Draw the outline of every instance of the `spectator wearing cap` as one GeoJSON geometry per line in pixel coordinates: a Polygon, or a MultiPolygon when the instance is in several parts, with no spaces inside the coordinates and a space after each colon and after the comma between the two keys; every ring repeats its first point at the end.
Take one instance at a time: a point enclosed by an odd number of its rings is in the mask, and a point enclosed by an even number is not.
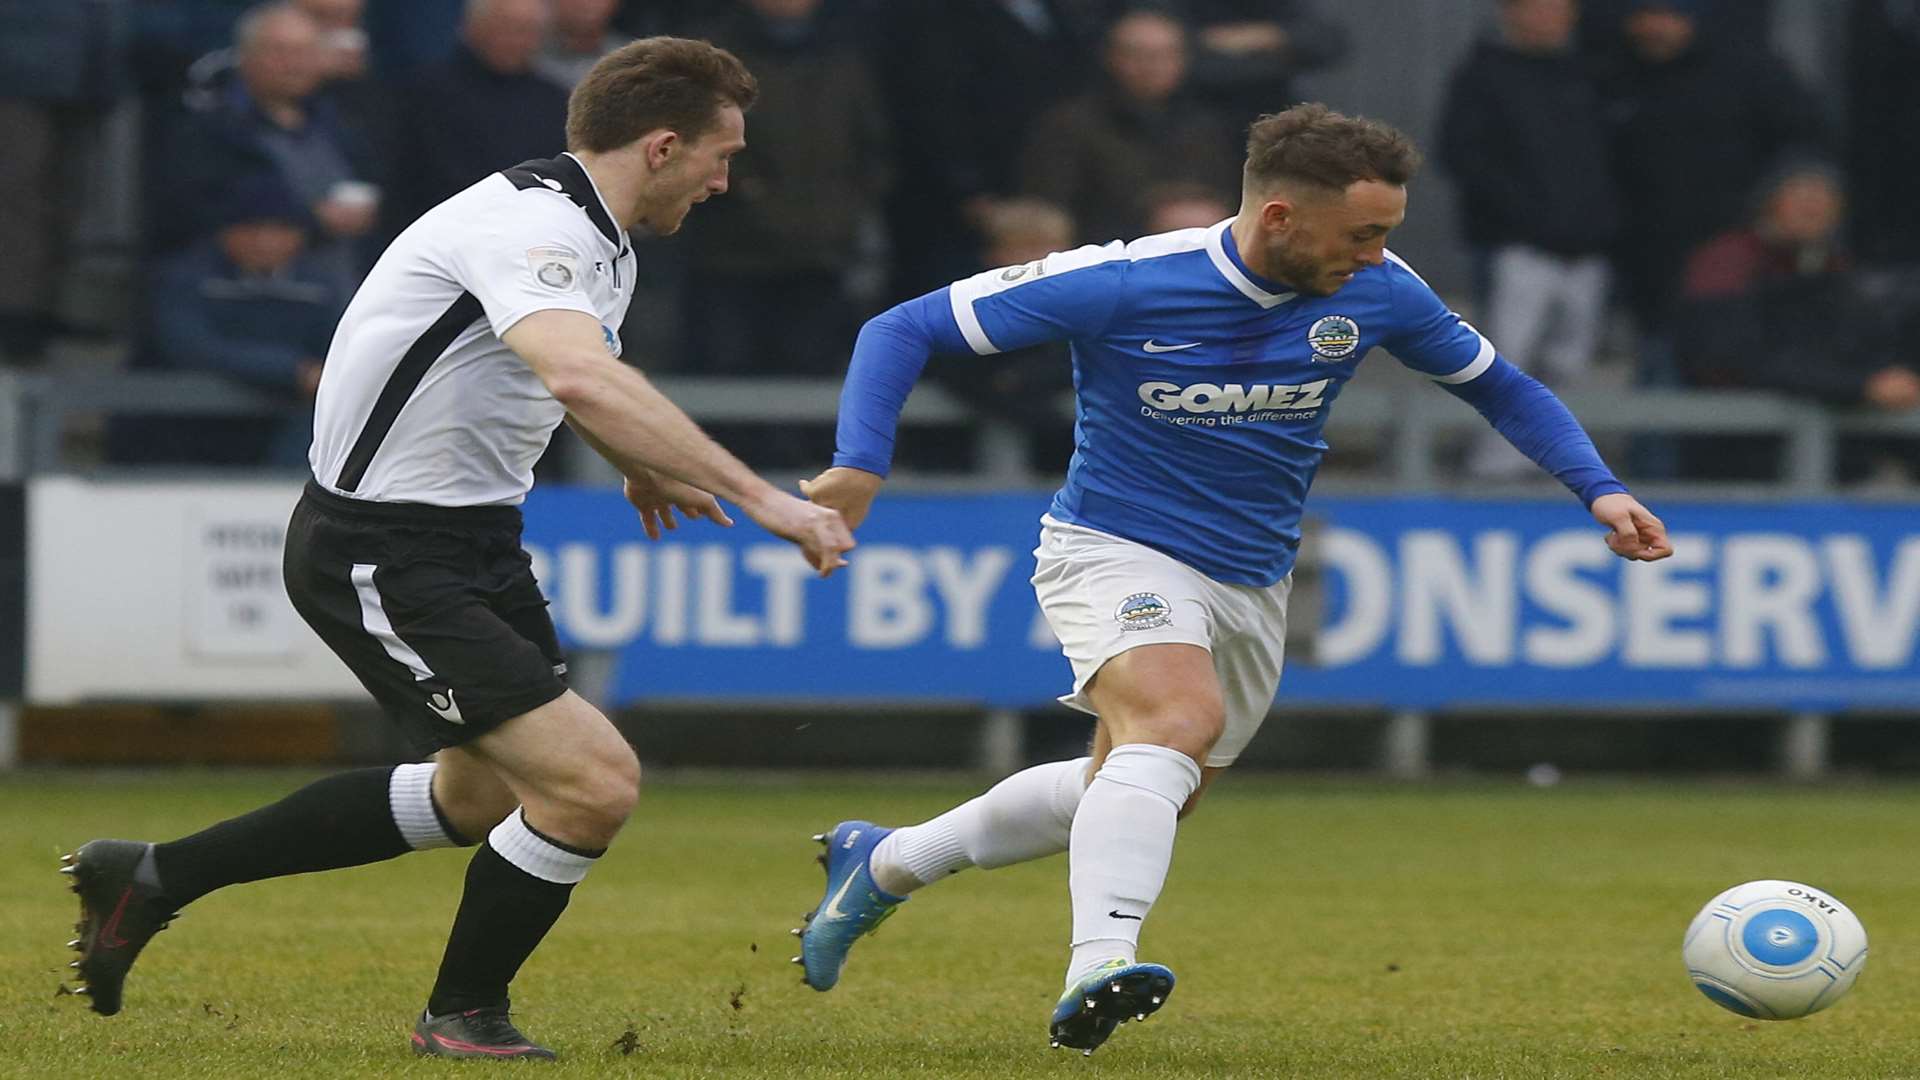
{"type": "Polygon", "coordinates": [[[1084,243],[1140,236],[1146,224],[1142,193],[1163,182],[1196,182],[1227,191],[1237,189],[1240,160],[1230,149],[1226,125],[1185,93],[1188,65],[1187,35],[1180,21],[1158,11],[1141,9],[1124,14],[1109,28],[1104,56],[1107,79],[1103,88],[1056,106],[1034,124],[1021,159],[1022,191],[1062,206],[1074,217],[1084,243]]]}
{"type": "Polygon", "coordinates": [[[492,173],[529,159],[550,157],[564,147],[567,92],[535,72],[534,62],[546,37],[550,14],[545,0],[467,0],[458,46],[449,58],[426,69],[401,97],[402,144],[408,149],[394,170],[395,227],[404,227],[434,205],[492,173]]]}
{"type": "MultiPolygon", "coordinates": [[[[154,269],[147,331],[136,356],[136,365],[163,370],[212,372],[283,398],[290,409],[313,398],[335,325],[351,293],[351,284],[307,247],[312,224],[307,208],[276,174],[262,171],[240,179],[218,200],[219,226],[213,235],[158,261],[154,269]]],[[[292,466],[304,462],[311,415],[302,408],[295,417],[246,418],[176,424],[144,423],[139,460],[292,466]]]]}
{"type": "Polygon", "coordinates": [[[235,25],[233,78],[206,84],[196,112],[185,120],[161,169],[161,197],[153,204],[166,212],[150,214],[150,237],[158,249],[169,250],[197,240],[217,226],[224,189],[234,178],[263,168],[274,171],[306,208],[315,227],[310,254],[335,262],[341,274],[353,273],[365,263],[358,245],[372,236],[378,217],[378,191],[369,178],[378,174],[369,145],[339,119],[336,109],[319,92],[329,76],[321,25],[295,2],[277,2],[254,8],[235,25]]]}
{"type": "MultiPolygon", "coordinates": [[[[1500,0],[1498,36],[1479,42],[1455,70],[1440,114],[1439,157],[1458,187],[1463,230],[1482,267],[1481,324],[1509,359],[1552,386],[1575,386],[1589,375],[1604,329],[1610,275],[1609,256],[1621,219],[1606,125],[1594,72],[1572,46],[1577,13],[1576,0],[1500,0]]],[[[1535,467],[1491,430],[1475,443],[1467,461],[1470,472],[1483,477],[1518,475],[1535,467]]]]}
{"type": "Polygon", "coordinates": [[[1623,200],[1623,226],[1616,265],[1621,290],[1645,332],[1665,334],[1689,253],[1706,239],[1740,222],[1751,190],[1767,172],[1789,156],[1822,149],[1822,121],[1814,100],[1777,56],[1726,45],[1703,32],[1701,0],[1636,0],[1622,21],[1630,55],[1608,82],[1608,108],[1614,131],[1614,161],[1623,200]]]}
{"type": "MultiPolygon", "coordinates": [[[[1689,259],[1675,343],[1685,381],[1695,386],[1764,389],[1833,405],[1902,414],[1920,409],[1920,303],[1895,304],[1877,294],[1843,248],[1844,184],[1837,172],[1822,161],[1800,161],[1784,166],[1761,183],[1752,220],[1710,239],[1689,259]]],[[[1706,479],[1770,479],[1777,469],[1771,449],[1750,439],[1693,440],[1685,456],[1691,476],[1706,479]]],[[[1914,446],[1897,447],[1878,440],[1846,440],[1841,443],[1841,478],[1855,481],[1881,469],[1888,460],[1912,465],[1914,446]]]]}

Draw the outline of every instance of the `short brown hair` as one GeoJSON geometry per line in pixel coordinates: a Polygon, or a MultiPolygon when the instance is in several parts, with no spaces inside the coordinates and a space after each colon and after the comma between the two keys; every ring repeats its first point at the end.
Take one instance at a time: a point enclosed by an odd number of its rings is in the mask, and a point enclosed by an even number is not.
{"type": "Polygon", "coordinates": [[[652,131],[669,128],[691,142],[717,126],[720,109],[730,104],[747,110],[758,96],[758,83],[736,56],[705,41],[659,36],[634,41],[600,59],[570,95],[566,131],[569,150],[604,153],[629,144],[652,131]]]}
{"type": "Polygon", "coordinates": [[[1419,169],[1421,156],[1409,137],[1385,123],[1336,113],[1320,103],[1309,103],[1259,118],[1250,129],[1244,179],[1248,189],[1267,188],[1278,182],[1292,181],[1342,191],[1355,181],[1370,180],[1404,186],[1419,169]]]}

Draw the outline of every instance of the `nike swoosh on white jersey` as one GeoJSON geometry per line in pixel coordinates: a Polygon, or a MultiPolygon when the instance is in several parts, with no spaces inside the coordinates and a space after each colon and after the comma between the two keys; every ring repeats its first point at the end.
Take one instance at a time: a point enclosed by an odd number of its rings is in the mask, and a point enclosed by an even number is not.
{"type": "Polygon", "coordinates": [[[1153,339],[1148,339],[1143,346],[1144,350],[1149,353],[1162,353],[1185,350],[1199,346],[1200,342],[1170,345],[1157,344],[1153,339]]]}

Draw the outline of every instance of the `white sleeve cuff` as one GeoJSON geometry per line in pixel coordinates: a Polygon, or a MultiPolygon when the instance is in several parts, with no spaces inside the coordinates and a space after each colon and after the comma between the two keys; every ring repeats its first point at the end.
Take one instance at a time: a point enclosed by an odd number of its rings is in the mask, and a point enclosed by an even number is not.
{"type": "Polygon", "coordinates": [[[1470,381],[1485,372],[1492,364],[1496,356],[1496,350],[1490,341],[1482,335],[1475,335],[1479,337],[1480,347],[1476,357],[1469,364],[1452,374],[1431,376],[1437,381],[1446,384],[1460,384],[1470,381]]]}

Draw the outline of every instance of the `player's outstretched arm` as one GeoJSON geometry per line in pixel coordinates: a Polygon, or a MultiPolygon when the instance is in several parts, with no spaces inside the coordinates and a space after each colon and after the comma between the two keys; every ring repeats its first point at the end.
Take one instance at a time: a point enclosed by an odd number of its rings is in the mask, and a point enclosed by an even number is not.
{"type": "Polygon", "coordinates": [[[1672,556],[1673,550],[1663,522],[1628,493],[1618,492],[1598,496],[1589,509],[1595,519],[1609,529],[1606,541],[1609,548],[1621,557],[1637,561],[1655,561],[1672,556]]]}
{"type": "Polygon", "coordinates": [[[854,546],[850,532],[838,513],[779,491],[725,450],[639,373],[607,353],[599,321],[580,311],[554,309],[535,312],[518,321],[502,340],[525,360],[581,429],[590,433],[593,443],[627,478],[647,469],[734,503],[766,530],[799,545],[810,564],[824,576],[845,563],[843,554],[854,546]]]}
{"type": "MultiPolygon", "coordinates": [[[[648,539],[659,540],[664,531],[677,530],[676,511],[690,520],[706,519],[724,527],[731,527],[733,522],[712,494],[644,467],[635,467],[631,473],[624,473],[623,493],[638,514],[648,539]]],[[[570,415],[568,425],[602,457],[611,462],[616,458],[610,449],[570,415]]]]}
{"type": "Polygon", "coordinates": [[[1606,541],[1610,549],[1622,557],[1638,561],[1657,561],[1674,553],[1663,523],[1634,498],[1606,467],[1587,434],[1554,393],[1502,359],[1496,358],[1481,376],[1446,389],[1474,405],[1503,436],[1535,462],[1558,479],[1585,502],[1594,518],[1609,529],[1606,541]]]}

